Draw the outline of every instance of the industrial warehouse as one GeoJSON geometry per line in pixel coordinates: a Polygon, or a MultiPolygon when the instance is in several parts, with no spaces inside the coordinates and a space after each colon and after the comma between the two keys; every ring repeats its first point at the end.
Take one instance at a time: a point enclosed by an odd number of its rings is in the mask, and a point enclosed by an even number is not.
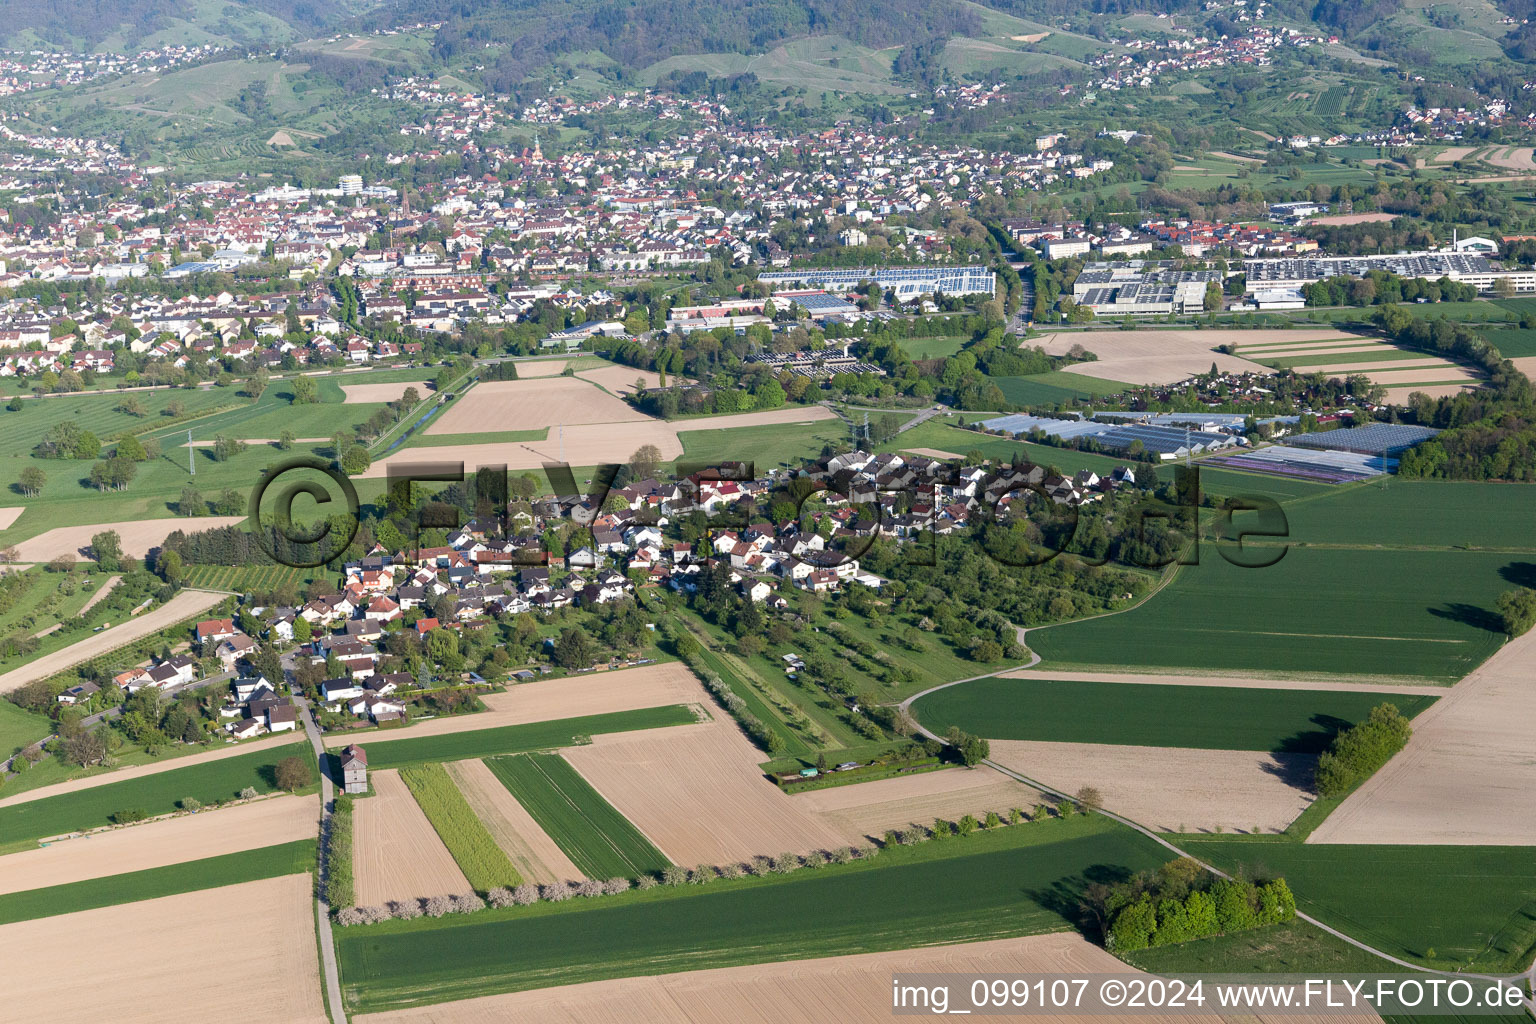
{"type": "Polygon", "coordinates": [[[937,266],[933,267],[880,267],[816,269],[759,274],[758,281],[776,288],[791,286],[823,288],[846,293],[864,282],[873,281],[884,291],[894,291],[899,300],[906,301],[919,296],[939,293],[960,296],[996,294],[996,275],[990,268],[982,266],[937,266]]]}
{"type": "Polygon", "coordinates": [[[1178,270],[1172,261],[1140,261],[1085,264],[1073,285],[1073,299],[1100,317],[1185,315],[1204,311],[1207,285],[1222,285],[1227,275],[1246,274],[1245,296],[1260,309],[1302,308],[1306,303],[1300,289],[1306,285],[1340,276],[1361,277],[1372,271],[1385,272],[1409,279],[1438,280],[1442,278],[1472,286],[1482,293],[1495,293],[1500,281],[1507,281],[1509,294],[1536,292],[1536,270],[1505,268],[1482,255],[1454,252],[1421,252],[1373,256],[1250,259],[1233,266],[1226,275],[1216,270],[1178,270]]]}

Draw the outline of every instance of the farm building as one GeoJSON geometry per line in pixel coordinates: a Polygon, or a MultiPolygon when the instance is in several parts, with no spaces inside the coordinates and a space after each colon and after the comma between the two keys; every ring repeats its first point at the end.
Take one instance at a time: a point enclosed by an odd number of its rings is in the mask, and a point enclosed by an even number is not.
{"type": "Polygon", "coordinates": [[[360,745],[352,744],[342,750],[340,756],[340,767],[344,792],[350,794],[364,794],[368,792],[366,751],[360,745]]]}

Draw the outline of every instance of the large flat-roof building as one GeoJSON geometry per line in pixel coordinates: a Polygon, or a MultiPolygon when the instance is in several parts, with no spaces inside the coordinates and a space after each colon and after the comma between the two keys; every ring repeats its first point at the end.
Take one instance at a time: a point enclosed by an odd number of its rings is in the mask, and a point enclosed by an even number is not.
{"type": "Polygon", "coordinates": [[[1220,285],[1225,278],[1221,272],[1213,270],[1185,271],[1149,261],[1124,264],[1101,263],[1089,264],[1080,272],[1073,285],[1073,300],[1092,309],[1098,317],[1106,317],[1180,314],[1203,311],[1207,285],[1213,282],[1220,285]]]}
{"type": "Polygon", "coordinates": [[[1498,279],[1507,279],[1515,292],[1536,292],[1536,271],[1503,268],[1482,255],[1453,252],[1445,253],[1417,252],[1391,255],[1254,259],[1245,261],[1242,268],[1246,275],[1246,289],[1249,294],[1297,288],[1336,276],[1362,277],[1369,271],[1386,271],[1402,277],[1436,280],[1442,277],[1476,287],[1479,291],[1492,292],[1498,279]]]}
{"type": "Polygon", "coordinates": [[[893,290],[902,301],[938,292],[949,295],[983,295],[992,296],[996,294],[996,275],[990,268],[982,266],[936,266],[924,267],[806,268],[799,270],[760,274],[758,280],[775,288],[796,286],[818,288],[845,292],[850,291],[862,282],[873,281],[883,290],[893,290]]]}

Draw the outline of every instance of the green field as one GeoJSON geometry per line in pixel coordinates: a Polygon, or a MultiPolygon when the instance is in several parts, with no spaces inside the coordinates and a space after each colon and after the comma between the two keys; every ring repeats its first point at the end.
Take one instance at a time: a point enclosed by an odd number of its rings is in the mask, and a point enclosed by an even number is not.
{"type": "Polygon", "coordinates": [[[473,888],[482,894],[498,886],[510,887],[522,883],[522,878],[480,820],[441,764],[424,763],[407,766],[400,771],[400,776],[473,888]]]}
{"type": "Polygon", "coordinates": [[[389,768],[424,762],[440,762],[550,749],[577,744],[596,734],[641,730],[693,723],[697,720],[692,709],[683,705],[668,706],[477,730],[436,736],[398,739],[371,745],[369,751],[370,769],[389,768]]]}
{"type": "Polygon", "coordinates": [[[1501,355],[1507,358],[1519,358],[1536,356],[1536,329],[1509,328],[1484,332],[1484,337],[1498,349],[1501,355]]]}
{"type": "MultiPolygon", "coordinates": [[[[1131,460],[1112,456],[1007,439],[957,427],[952,419],[934,419],[921,424],[877,446],[879,452],[897,452],[914,448],[928,448],[963,456],[974,449],[990,459],[1010,461],[1015,453],[1021,453],[1026,459],[1043,466],[1054,466],[1063,473],[1072,474],[1085,468],[1104,476],[1118,466],[1135,465],[1131,460]]],[[[1215,469],[1203,464],[1198,466],[1203,492],[1218,496],[1239,494],[1267,496],[1282,502],[1295,498],[1321,496],[1337,490],[1327,485],[1215,469]]],[[[1170,479],[1174,468],[1165,465],[1158,470],[1163,479],[1170,479]]],[[[984,414],[969,413],[964,415],[967,422],[989,417],[984,414]]]]}
{"type": "Polygon", "coordinates": [[[254,592],[265,593],[288,585],[300,590],[316,576],[316,571],[273,564],[269,565],[220,566],[216,565],[194,565],[189,571],[187,581],[189,586],[203,589],[224,590],[240,593],[254,592]]]}
{"type": "Polygon", "coordinates": [[[1363,548],[1399,548],[1454,553],[1468,550],[1503,551],[1536,563],[1536,537],[1531,528],[1532,513],[1536,508],[1536,488],[1525,485],[1508,485],[1467,482],[1405,480],[1388,477],[1358,487],[1318,489],[1318,500],[1298,502],[1285,507],[1294,540],[1312,546],[1339,545],[1363,548]]]}
{"type": "Polygon", "coordinates": [[[1025,376],[992,378],[1009,402],[1018,405],[1042,405],[1069,404],[1098,396],[1118,394],[1126,389],[1122,385],[1066,371],[1054,371],[1025,376]]]}
{"type": "Polygon", "coordinates": [[[24,400],[20,411],[0,410],[0,457],[28,455],[50,429],[66,420],[73,420],[107,444],[123,433],[145,434],[168,428],[176,419],[165,415],[173,403],[179,403],[184,409],[183,417],[188,419],[207,415],[221,408],[244,408],[254,404],[234,388],[213,388],[197,389],[166,388],[128,392],[121,395],[63,394],[24,400]],[[117,407],[131,397],[144,411],[143,417],[117,411],[117,407]]]}
{"type": "MultiPolygon", "coordinates": [[[[1043,466],[1054,465],[1064,473],[1071,474],[1085,468],[1104,475],[1128,461],[1104,455],[1038,445],[983,434],[954,426],[955,421],[946,417],[927,421],[877,446],[877,450],[884,452],[923,447],[963,455],[975,449],[988,458],[1010,461],[1016,452],[1043,466]]],[[[963,415],[967,422],[989,417],[984,414],[968,413],[963,415]]]]}
{"type": "Polygon", "coordinates": [[[1377,351],[1327,355],[1275,356],[1259,354],[1244,357],[1282,370],[1300,366],[1348,366],[1390,362],[1400,360],[1434,358],[1430,353],[1405,349],[1382,347],[1377,351]]]}
{"type": "Polygon", "coordinates": [[[424,919],[335,932],[346,997],[353,1012],[369,1012],[558,984],[866,952],[1057,931],[1072,926],[1077,898],[1091,879],[1119,878],[1164,862],[1167,854],[1144,837],[1097,817],[1078,817],[973,834],[965,839],[887,849],[871,860],[787,875],[629,893],[620,896],[483,913],[457,921],[424,919]]]}
{"type": "Polygon", "coordinates": [[[274,877],[313,871],[316,863],[316,840],[306,839],[273,846],[133,872],[0,895],[0,924],[12,923],[274,877]]]}
{"type": "Polygon", "coordinates": [[[921,360],[946,358],[957,354],[964,345],[970,341],[969,336],[940,336],[936,337],[910,338],[901,340],[900,344],[913,360],[921,360]]]}
{"type": "MultiPolygon", "coordinates": [[[[1503,640],[1492,610],[1498,593],[1531,578],[1536,546],[1528,527],[1532,492],[1523,487],[1465,483],[1423,483],[1388,479],[1360,487],[1327,489],[1308,484],[1313,496],[1285,504],[1292,548],[1277,565],[1259,569],[1235,568],[1206,546],[1199,565],[1180,568],[1175,580],[1141,607],[1110,617],[1030,631],[1029,642],[1049,663],[1256,672],[1456,680],[1489,656],[1503,640]]],[[[1262,495],[1271,487],[1266,481],[1251,488],[1262,495]]]]}
{"type": "Polygon", "coordinates": [[[532,430],[475,433],[473,434],[435,434],[422,429],[411,435],[407,448],[426,447],[455,447],[474,444],[532,442],[544,441],[548,438],[549,427],[532,430]]]}
{"type": "Polygon", "coordinates": [[[667,858],[557,754],[529,754],[486,760],[488,767],[579,869],[589,878],[634,877],[647,872],[657,872],[669,865],[667,858]]]}
{"type": "Polygon", "coordinates": [[[783,466],[798,467],[802,461],[818,457],[826,443],[848,447],[850,434],[848,428],[838,419],[744,427],[708,429],[705,419],[677,421],[678,435],[685,451],[681,461],[703,462],[726,461],[750,461],[755,463],[759,472],[783,466]]]}
{"type": "Polygon", "coordinates": [[[1457,968],[1484,971],[1526,970],[1536,952],[1536,862],[1525,847],[1307,845],[1300,843],[1247,844],[1213,837],[1183,837],[1189,853],[1225,869],[1247,866],[1259,874],[1284,875],[1297,898],[1298,908],[1386,952],[1444,969],[1457,968]]]}
{"type": "Polygon", "coordinates": [[[274,770],[277,762],[288,756],[308,757],[308,746],[301,742],[99,786],[0,808],[0,836],[8,842],[40,838],[107,825],[109,815],[120,810],[144,810],[151,816],[170,813],[183,798],[191,797],[205,804],[232,799],[245,787],[253,787],[259,792],[272,792],[275,788],[274,770]]]}
{"type": "Polygon", "coordinates": [[[1260,569],[1236,568],[1208,549],[1197,566],[1182,567],[1173,581],[1144,604],[1120,614],[1029,631],[1028,643],[1049,665],[1132,666],[1143,672],[1181,668],[1277,675],[1308,674],[1446,681],[1459,679],[1493,653],[1504,640],[1489,615],[1498,594],[1509,587],[1500,573],[1511,565],[1511,556],[1460,552],[1296,548],[1275,565],[1260,569]]]}
{"type": "Polygon", "coordinates": [[[0,699],[0,761],[4,760],[22,748],[51,735],[54,730],[53,722],[45,716],[25,710],[5,699],[0,699]]]}
{"type": "Polygon", "coordinates": [[[1324,751],[1339,731],[1364,719],[1372,707],[1388,699],[1410,718],[1427,708],[1437,698],[1403,694],[1089,682],[992,677],[948,687],[916,701],[911,709],[929,729],[941,734],[951,725],[993,739],[1028,740],[1305,753],[1324,751]]]}

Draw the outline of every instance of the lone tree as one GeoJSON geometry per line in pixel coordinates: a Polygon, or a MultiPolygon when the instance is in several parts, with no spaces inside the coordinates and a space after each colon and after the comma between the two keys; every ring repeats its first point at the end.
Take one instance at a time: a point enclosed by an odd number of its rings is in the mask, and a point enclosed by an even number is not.
{"type": "Polygon", "coordinates": [[[290,756],[279,761],[275,767],[275,781],[278,788],[292,792],[310,784],[313,779],[313,773],[309,762],[299,756],[290,756]]]}
{"type": "Polygon", "coordinates": [[[366,448],[359,444],[355,444],[345,451],[340,461],[341,468],[347,475],[354,476],[367,471],[371,465],[371,459],[366,448]]]}
{"type": "Polygon", "coordinates": [[[629,459],[630,466],[636,478],[641,480],[655,476],[659,470],[663,459],[662,453],[655,444],[645,444],[636,449],[629,459]]]}
{"type": "Polygon", "coordinates": [[[119,535],[114,529],[95,534],[91,537],[90,550],[100,569],[106,572],[114,572],[121,568],[123,554],[119,535]]]}
{"type": "Polygon", "coordinates": [[[189,483],[183,489],[178,500],[178,511],[180,515],[190,517],[198,517],[208,515],[208,510],[204,498],[195,486],[189,483]]]}
{"type": "Polygon", "coordinates": [[[292,378],[289,382],[292,396],[291,400],[293,405],[308,404],[316,404],[319,400],[317,383],[309,377],[299,376],[292,378]]]}
{"type": "Polygon", "coordinates": [[[26,466],[20,473],[18,485],[23,494],[30,497],[38,495],[46,482],[46,474],[37,466],[26,466]]]}
{"type": "Polygon", "coordinates": [[[1517,637],[1529,631],[1536,622],[1536,591],[1530,588],[1522,587],[1502,593],[1497,600],[1496,607],[1501,619],[1504,630],[1511,638],[1517,637]]]}
{"type": "Polygon", "coordinates": [[[1084,810],[1090,812],[1101,810],[1103,803],[1102,793],[1093,786],[1083,786],[1075,795],[1075,802],[1084,810]]]}

